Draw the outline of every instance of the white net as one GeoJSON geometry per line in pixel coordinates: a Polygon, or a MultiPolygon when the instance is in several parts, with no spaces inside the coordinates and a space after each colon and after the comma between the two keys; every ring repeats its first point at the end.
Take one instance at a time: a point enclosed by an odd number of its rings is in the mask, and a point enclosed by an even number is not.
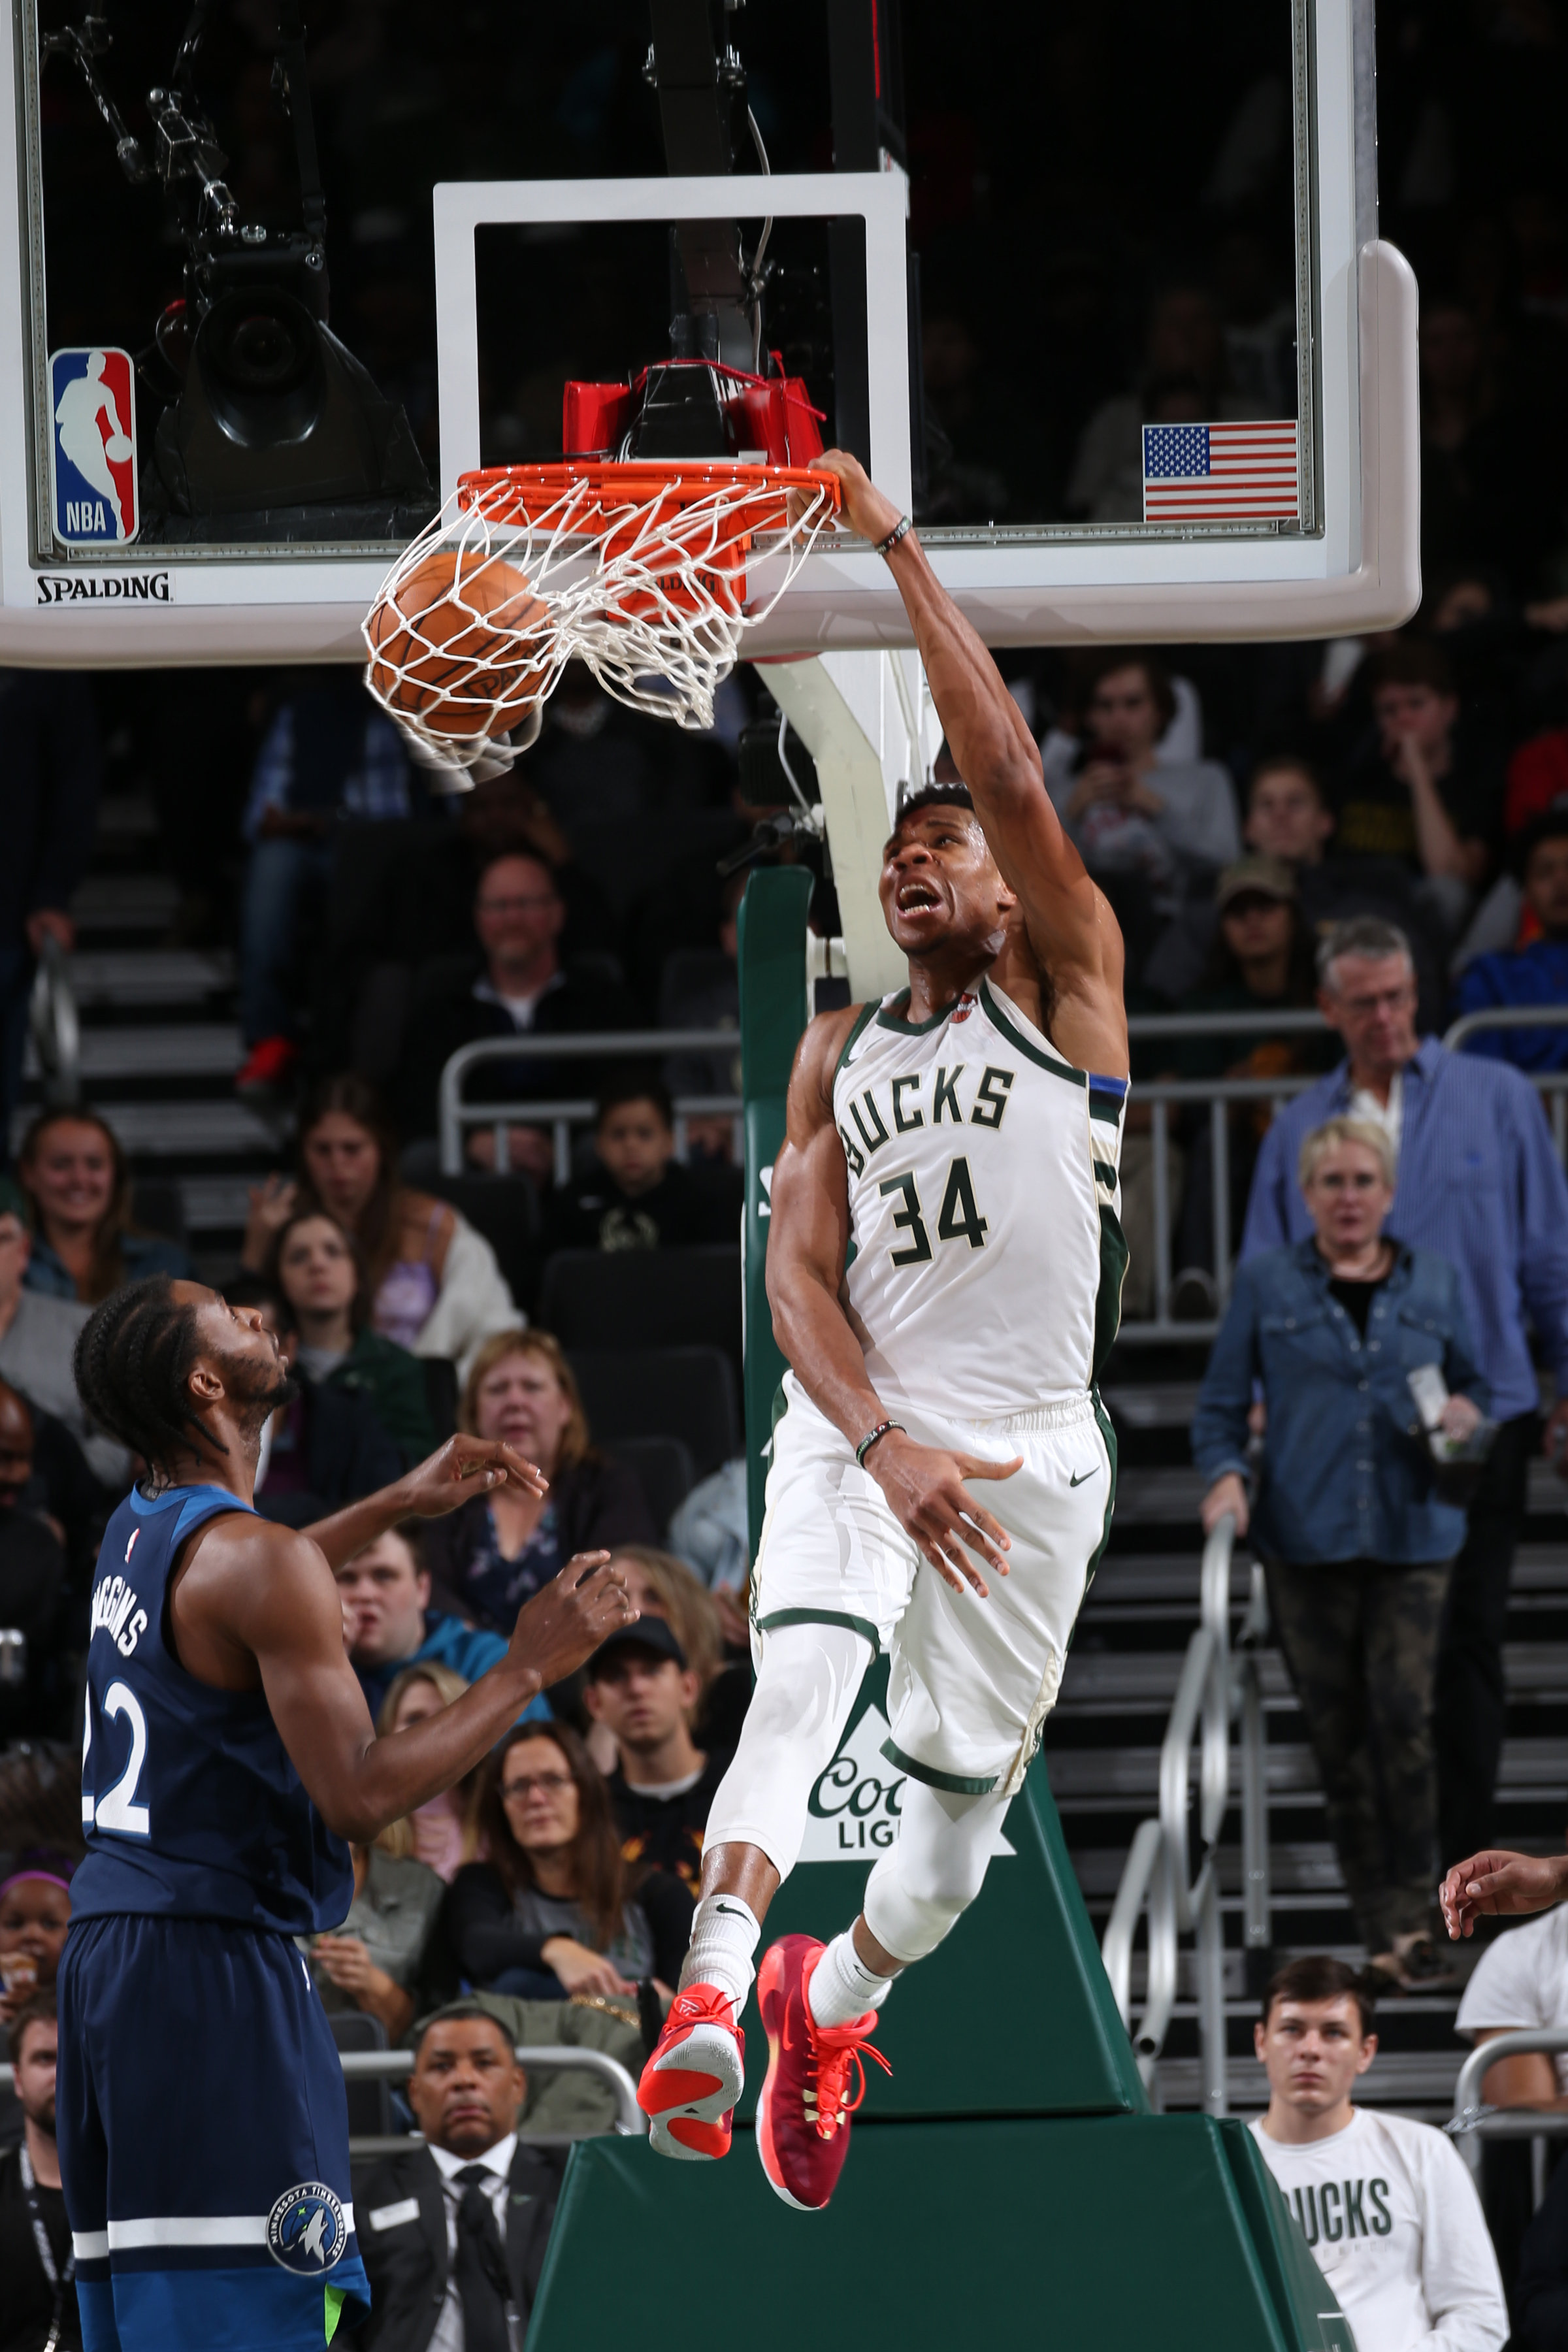
{"type": "Polygon", "coordinates": [[[384,583],[362,631],[370,655],[365,681],[426,763],[450,772],[455,785],[503,768],[537,730],[539,712],[570,658],[580,658],[616,698],[694,730],[713,725],[713,692],[735,662],[744,632],[768,615],[836,514],[836,483],[819,473],[758,466],[718,467],[697,461],[688,467],[605,464],[584,471],[563,465],[494,469],[465,478],[440,514],[405,551],[384,583]]]}

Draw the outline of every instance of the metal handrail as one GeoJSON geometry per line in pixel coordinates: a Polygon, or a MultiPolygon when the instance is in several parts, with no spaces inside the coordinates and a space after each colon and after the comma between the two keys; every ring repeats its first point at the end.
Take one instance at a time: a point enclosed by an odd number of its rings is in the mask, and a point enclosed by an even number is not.
{"type": "MultiPolygon", "coordinates": [[[[521,1100],[474,1103],[463,1099],[462,1085],[471,1068],[492,1062],[613,1060],[646,1062],[685,1052],[736,1051],[740,1041],[738,1029],[620,1031],[543,1036],[528,1034],[477,1040],[456,1050],[442,1068],[438,1097],[439,1158],[443,1176],[463,1173],[463,1134],[468,1128],[494,1128],[496,1172],[506,1172],[510,1165],[506,1129],[510,1124],[550,1125],[553,1130],[554,1181],[564,1185],[571,1173],[570,1128],[593,1118],[595,1106],[590,1101],[542,1103],[521,1100]]],[[[694,1116],[739,1118],[743,1106],[739,1097],[705,1095],[680,1097],[675,1104],[678,1151],[684,1154],[686,1120],[694,1116]]]]}
{"type": "Polygon", "coordinates": [[[1128,1028],[1131,1040],[1238,1035],[1265,1037],[1283,1034],[1304,1034],[1328,1031],[1329,1025],[1319,1010],[1308,1008],[1283,1008],[1273,1011],[1195,1013],[1177,1011],[1165,1014],[1129,1014],[1128,1028]]]}
{"type": "Polygon", "coordinates": [[[1484,2138],[1528,2138],[1531,2141],[1532,2204],[1538,2210],[1548,2184],[1547,2141],[1568,2135],[1568,2110],[1544,2110],[1523,2107],[1498,2108],[1488,2105],[1481,2097],[1481,2086],[1489,2069],[1508,2057],[1539,2053],[1552,2055],[1568,2052],[1568,2032],[1562,2029],[1522,2029],[1495,2035],[1476,2046],[1464,2059],[1456,2082],[1453,2114],[1444,2129],[1458,2142],[1460,2153],[1479,2183],[1484,2138]]]}
{"type": "Polygon", "coordinates": [[[1226,1513],[1206,1540],[1201,1571],[1201,1622],[1189,1642],[1161,1752],[1159,1818],[1142,1822],[1135,1833],[1101,1946],[1102,1958],[1120,2012],[1133,2039],[1141,2075],[1150,2091],[1178,1992],[1178,1938],[1190,1934],[1195,1941],[1205,2112],[1226,2114],[1224,1943],[1218,1878],[1218,1843],[1229,1801],[1232,1722],[1241,1727],[1245,1941],[1248,1948],[1267,1947],[1269,1937],[1269,1899],[1261,1684],[1257,1652],[1268,1630],[1261,1568],[1254,1563],[1249,1605],[1232,1646],[1229,1585],[1237,1522],[1226,1513]],[[1144,2008],[1135,2028],[1131,2024],[1131,1961],[1138,1919],[1148,1916],[1148,1979],[1144,2008]],[[1194,1877],[1190,1864],[1191,1753],[1195,1735],[1199,1745],[1198,1831],[1204,1854],[1194,1877]]]}
{"type": "Polygon", "coordinates": [[[56,938],[46,935],[39,952],[29,1007],[29,1026],[43,1080],[43,1099],[49,1108],[75,1106],[81,1099],[80,1039],[79,1020],[65,953],[56,938]]]}
{"type": "MultiPolygon", "coordinates": [[[[614,2091],[617,2105],[616,2133],[623,2136],[641,2136],[647,2129],[646,2119],[637,2103],[636,2087],[626,2069],[606,2053],[588,2048],[566,2045],[518,2045],[514,2053],[520,2065],[550,2072],[580,2071],[595,2074],[614,2091]]],[[[340,2053],[345,2080],[406,2079],[414,2071],[416,2053],[406,2050],[340,2053]]]]}
{"type": "Polygon", "coordinates": [[[1479,1031],[1529,1027],[1568,1027],[1568,1005],[1540,1005],[1516,1008],[1491,1007],[1465,1015],[1452,1024],[1440,1041],[1447,1050],[1457,1051],[1470,1035],[1479,1031]]]}
{"type": "MultiPolygon", "coordinates": [[[[642,2136],[647,2130],[646,2119],[637,2103],[636,2087],[626,2069],[606,2053],[588,2048],[565,2045],[517,2045],[514,2053],[519,2065],[549,2072],[581,2071],[597,2075],[615,2094],[617,2111],[615,2131],[621,2136],[642,2136]]],[[[416,2053],[406,2050],[339,2052],[341,2066],[346,2081],[406,2079],[413,2073],[416,2053]]],[[[10,2089],[14,2086],[14,2067],[0,2064],[0,2088],[10,2089]]]]}
{"type": "MultiPolygon", "coordinates": [[[[1231,1105],[1268,1105],[1276,1116],[1289,1101],[1319,1081],[1310,1074],[1269,1077],[1194,1079],[1164,1077],[1137,1083],[1132,1100],[1149,1110],[1152,1147],[1154,1310],[1153,1317],[1123,1321],[1119,1339],[1127,1345],[1207,1343],[1218,1333],[1217,1317],[1178,1322],[1171,1318],[1173,1199],[1170,1161],[1172,1108],[1207,1105],[1210,1123],[1212,1236],[1218,1308],[1226,1304],[1233,1269],[1228,1120],[1231,1105]]],[[[464,1101],[461,1087],[469,1070],[488,1062],[633,1058],[645,1061],[683,1051],[734,1051],[739,1034],[733,1028],[700,1031],[631,1031],[573,1036],[482,1039],[458,1050],[443,1069],[440,1088],[440,1150],[443,1173],[462,1172],[464,1131],[487,1125],[496,1130],[496,1170],[508,1166],[506,1127],[511,1123],[548,1124],[552,1128],[555,1180],[563,1183],[570,1178],[571,1130],[594,1118],[591,1101],[464,1101]]],[[[1131,1015],[1128,1030],[1133,1039],[1247,1035],[1320,1033],[1326,1027],[1317,1012],[1296,1009],[1272,1012],[1131,1015]]],[[[1568,1007],[1492,1008],[1453,1024],[1441,1042],[1455,1050],[1479,1030],[1568,1026],[1568,1007]]],[[[1521,1072],[1546,1099],[1555,1150],[1568,1166],[1568,1070],[1521,1072]]],[[[685,1153],[687,1119],[714,1115],[738,1120],[742,1107],[738,1097],[685,1097],[676,1103],[678,1153],[685,1153]]]]}

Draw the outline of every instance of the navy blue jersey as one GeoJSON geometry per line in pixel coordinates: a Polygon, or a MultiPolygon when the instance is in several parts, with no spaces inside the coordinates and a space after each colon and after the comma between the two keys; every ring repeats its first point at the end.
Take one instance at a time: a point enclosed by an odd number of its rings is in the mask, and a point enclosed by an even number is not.
{"type": "Polygon", "coordinates": [[[166,1589],[185,1539],[210,1517],[250,1508],[219,1486],[173,1487],[148,1500],[133,1489],[110,1520],[99,1559],[92,1597],[84,1727],[82,1813],[89,1853],[72,1882],[72,1918],[108,1914],[145,1914],[219,1919],[298,1935],[337,1927],[347,1914],[353,1885],[350,1849],[321,1822],[284,1748],[262,1691],[224,1691],[195,1679],[179,1664],[167,1637],[166,1589]]]}

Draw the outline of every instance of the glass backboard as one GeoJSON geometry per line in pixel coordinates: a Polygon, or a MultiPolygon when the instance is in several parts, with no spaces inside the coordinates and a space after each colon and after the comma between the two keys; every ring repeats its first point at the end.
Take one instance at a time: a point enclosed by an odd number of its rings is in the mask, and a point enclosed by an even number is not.
{"type": "MultiPolygon", "coordinates": [[[[590,10],[475,0],[438,12],[399,1],[120,0],[12,0],[13,76],[0,79],[0,655],[37,663],[349,656],[379,579],[466,466],[562,455],[568,383],[626,384],[678,351],[790,376],[820,415],[822,438],[853,446],[915,517],[942,575],[991,643],[1330,633],[1397,622],[1415,603],[1415,285],[1399,256],[1377,239],[1370,6],[1362,0],[1134,0],[1092,12],[1056,0],[955,10],[950,1],[603,0],[590,10]]],[[[813,556],[747,651],[907,642],[900,604],[875,556],[852,543],[813,556]]]]}

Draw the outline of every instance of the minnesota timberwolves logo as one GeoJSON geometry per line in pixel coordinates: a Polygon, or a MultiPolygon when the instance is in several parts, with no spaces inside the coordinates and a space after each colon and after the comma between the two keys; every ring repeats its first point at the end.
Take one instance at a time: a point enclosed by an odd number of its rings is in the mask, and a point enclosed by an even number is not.
{"type": "Polygon", "coordinates": [[[269,2252],[282,2267],[299,2275],[315,2275],[331,2268],[345,2251],[348,2229],[343,2205],[329,2187],[318,2180],[292,2188],[277,2200],[268,2216],[267,2240],[269,2252]]]}

